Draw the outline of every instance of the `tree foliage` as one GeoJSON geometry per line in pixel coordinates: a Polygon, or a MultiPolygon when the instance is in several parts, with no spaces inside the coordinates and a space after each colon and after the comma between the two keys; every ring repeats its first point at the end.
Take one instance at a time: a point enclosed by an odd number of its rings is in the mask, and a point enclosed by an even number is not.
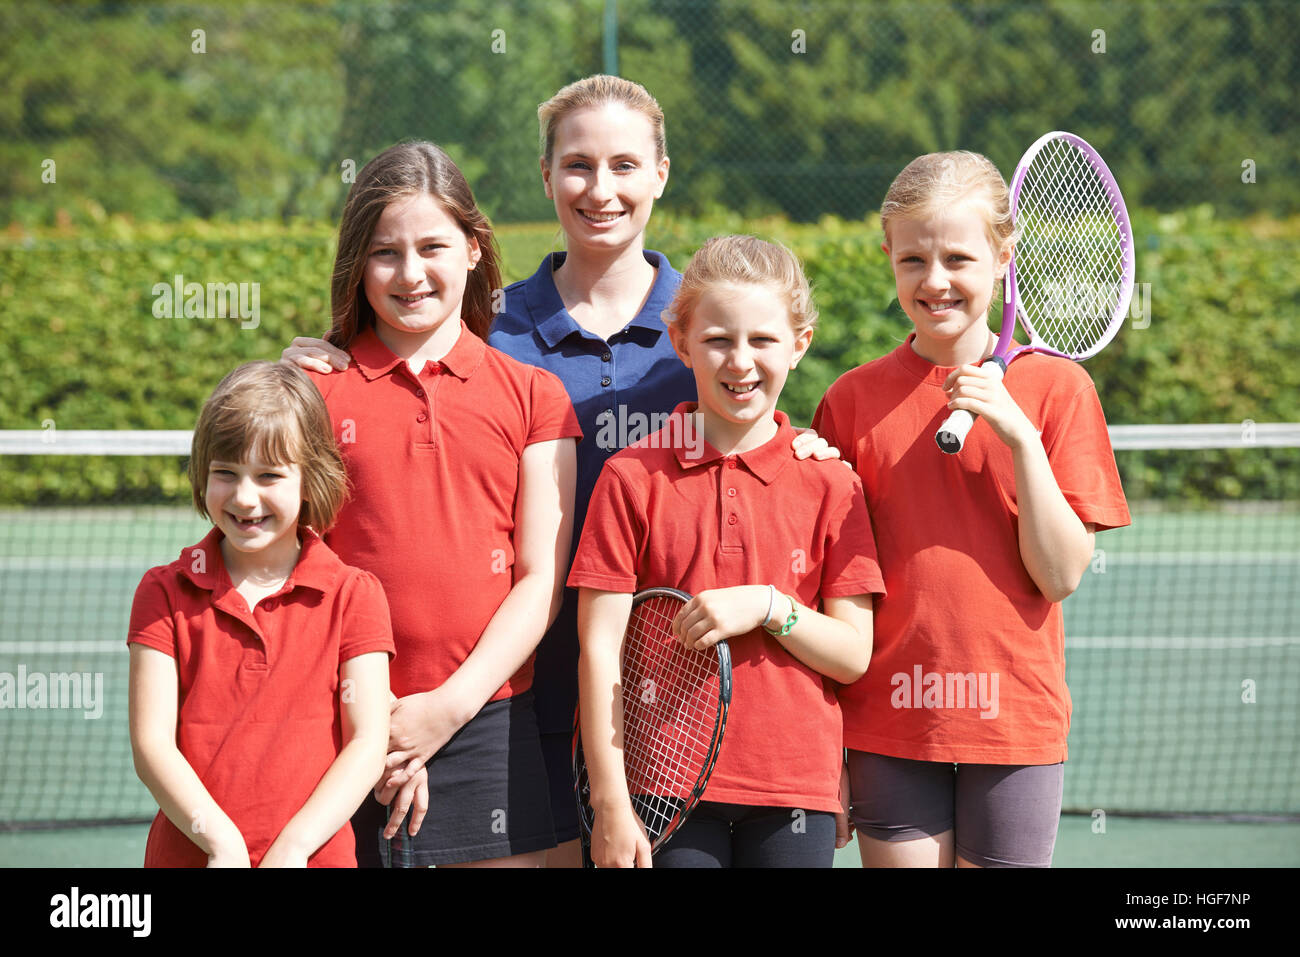
{"type": "MultiPolygon", "coordinates": [[[[665,203],[683,214],[735,212],[815,221],[828,213],[855,219],[876,208],[892,176],[917,153],[960,147],[987,153],[1005,172],[1042,131],[1070,128],[1105,154],[1133,204],[1173,210],[1210,201],[1222,214],[1300,209],[1292,98],[1300,83],[1300,6],[1292,2],[1085,3],[798,3],[787,0],[624,0],[617,6],[620,71],[650,88],[665,108],[673,173],[665,203]],[[1242,182],[1247,160],[1254,164],[1255,183],[1242,182]]],[[[435,4],[394,2],[209,3],[191,6],[17,1],[0,8],[0,220],[25,226],[124,214],[140,219],[332,217],[347,189],[344,171],[401,138],[437,140],[459,161],[488,212],[501,221],[529,221],[549,215],[538,180],[536,106],[566,82],[601,70],[603,0],[444,0],[435,4]],[[57,183],[41,180],[46,160],[56,162],[57,183]],[[195,30],[203,30],[204,52],[195,52],[195,30]]]]}

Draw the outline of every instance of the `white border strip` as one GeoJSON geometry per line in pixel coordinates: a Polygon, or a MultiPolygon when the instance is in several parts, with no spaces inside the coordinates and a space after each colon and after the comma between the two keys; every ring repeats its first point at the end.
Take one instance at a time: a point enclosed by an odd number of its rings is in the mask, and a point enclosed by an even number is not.
{"type": "MultiPolygon", "coordinates": [[[[1274,647],[1300,647],[1300,635],[1294,636],[1250,636],[1228,637],[1193,636],[1066,636],[1066,650],[1114,649],[1119,650],[1229,650],[1274,647]]],[[[67,640],[43,641],[0,641],[0,654],[85,653],[106,653],[126,655],[128,649],[125,641],[67,640]]]]}
{"type": "Polygon", "coordinates": [[[187,430],[121,431],[84,431],[51,429],[47,430],[0,430],[0,455],[58,455],[62,454],[101,455],[190,455],[192,432],[187,430]]]}
{"type": "Polygon", "coordinates": [[[84,653],[120,653],[125,657],[128,651],[126,640],[117,641],[73,640],[33,641],[16,641],[0,642],[0,654],[84,653]]]}
{"type": "Polygon", "coordinates": [[[1211,449],[1224,448],[1287,447],[1300,446],[1300,423],[1257,423],[1247,420],[1239,423],[1223,424],[1152,425],[1116,425],[1108,427],[1112,446],[1116,450],[1211,449]]]}
{"type": "Polygon", "coordinates": [[[160,559],[157,554],[134,557],[66,558],[52,556],[42,557],[0,557],[0,572],[6,573],[19,572],[85,573],[119,571],[137,571],[141,573],[158,564],[160,559]]]}
{"type": "MultiPolygon", "coordinates": [[[[1115,425],[1108,427],[1112,446],[1116,450],[1201,449],[1300,446],[1300,423],[1257,423],[1247,420],[1239,423],[1170,425],[1115,425]]],[[[0,430],[0,455],[79,454],[115,455],[190,455],[192,433],[186,430],[122,431],[0,430]]]]}
{"type": "Polygon", "coordinates": [[[1160,565],[1209,565],[1214,566],[1272,564],[1289,564],[1300,562],[1300,550],[1288,552],[1275,551],[1171,552],[1128,552],[1114,546],[1108,547],[1099,546],[1098,551],[1104,552],[1107,566],[1160,565]]]}
{"type": "Polygon", "coordinates": [[[1067,650],[1095,649],[1148,650],[1231,650],[1249,648],[1300,646],[1300,636],[1250,636],[1228,637],[1188,636],[1115,636],[1075,637],[1067,636],[1065,644],[1067,650]]]}

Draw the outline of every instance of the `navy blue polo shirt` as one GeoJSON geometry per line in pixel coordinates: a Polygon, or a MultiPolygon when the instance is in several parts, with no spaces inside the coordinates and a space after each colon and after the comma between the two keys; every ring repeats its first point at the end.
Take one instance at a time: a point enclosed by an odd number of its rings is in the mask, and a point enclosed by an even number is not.
{"type": "MultiPolygon", "coordinates": [[[[659,430],[678,403],[697,400],[694,376],[675,354],[662,315],[680,284],[681,276],[661,253],[645,250],[645,258],[658,272],[642,310],[621,330],[606,340],[582,328],[566,310],[551,273],[565,260],[565,252],[551,253],[532,276],[506,288],[504,307],[495,319],[487,342],[517,360],[546,369],[560,378],[576,411],[584,438],[578,445],[575,521],[569,561],[577,547],[591,494],[605,461],[621,448],[659,430]]],[[[541,733],[571,733],[577,696],[576,590],[566,589],[564,604],[556,622],[540,644],[536,661],[534,687],[541,733]]]]}

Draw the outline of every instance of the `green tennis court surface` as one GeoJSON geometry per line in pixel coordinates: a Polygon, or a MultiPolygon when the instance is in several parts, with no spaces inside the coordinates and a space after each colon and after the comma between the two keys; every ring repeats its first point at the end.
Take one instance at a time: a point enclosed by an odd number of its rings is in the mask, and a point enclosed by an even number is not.
{"type": "MultiPolygon", "coordinates": [[[[1295,503],[1258,503],[1197,510],[1135,505],[1133,527],[1099,534],[1097,556],[1076,594],[1066,601],[1067,679],[1075,702],[1063,803],[1067,811],[1300,816],[1300,695],[1300,507],[1295,503]]],[[[0,511],[0,682],[8,674],[10,693],[0,713],[0,825],[148,819],[156,808],[132,769],[127,724],[127,653],[124,642],[133,590],[147,567],[169,561],[206,532],[206,526],[187,509],[156,506],[0,511]],[[29,688],[35,674],[47,689],[39,698],[29,688]],[[15,693],[21,676],[26,676],[27,693],[15,693]]]]}
{"type": "MultiPolygon", "coordinates": [[[[1053,867],[1300,867],[1300,823],[1256,824],[1138,818],[1111,818],[1104,832],[1095,830],[1092,817],[1065,815],[1060,823],[1053,867]]],[[[112,827],[62,829],[55,831],[0,833],[0,867],[138,867],[143,859],[148,825],[129,825],[112,827]]],[[[855,842],[835,854],[836,868],[861,867],[855,842]]]]}

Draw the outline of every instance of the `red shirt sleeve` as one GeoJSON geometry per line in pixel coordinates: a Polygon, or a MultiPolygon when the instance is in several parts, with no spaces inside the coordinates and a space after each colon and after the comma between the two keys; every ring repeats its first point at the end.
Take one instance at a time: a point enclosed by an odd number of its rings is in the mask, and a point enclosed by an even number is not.
{"type": "Polygon", "coordinates": [[[854,473],[851,486],[838,503],[828,528],[821,586],[819,590],[821,597],[843,597],[865,594],[878,594],[883,596],[886,592],[866,504],[859,478],[854,473]]]}
{"type": "Polygon", "coordinates": [[[396,656],[388,605],[381,585],[373,574],[354,568],[351,580],[345,585],[344,606],[344,621],[339,650],[339,663],[366,653],[385,652],[391,660],[396,656]]]}
{"type": "Polygon", "coordinates": [[[1100,529],[1129,526],[1131,519],[1117,469],[1105,419],[1095,387],[1086,373],[1080,370],[1087,384],[1045,422],[1042,440],[1059,487],[1065,498],[1082,522],[1095,524],[1100,529]]]}
{"type": "MultiPolygon", "coordinates": [[[[858,436],[852,432],[853,418],[850,414],[847,422],[843,423],[837,418],[836,409],[838,395],[837,388],[838,383],[833,383],[821,400],[812,420],[811,427],[832,446],[839,450],[843,461],[847,461],[856,473],[858,464],[858,436]]],[[[839,405],[844,405],[840,400],[839,405]]]]}
{"type": "Polygon", "coordinates": [[[164,567],[150,569],[143,577],[135,593],[129,623],[127,644],[136,642],[158,650],[172,657],[176,656],[176,641],[175,626],[163,576],[166,571],[164,567]]]}
{"type": "Polygon", "coordinates": [[[811,428],[830,445],[840,449],[843,453],[843,446],[833,419],[833,414],[828,401],[830,395],[829,391],[820,401],[812,419],[811,428]]]}
{"type": "Polygon", "coordinates": [[[646,539],[644,520],[611,459],[602,469],[591,498],[581,538],[567,583],[570,588],[586,587],[607,591],[629,593],[636,591],[638,582],[637,560],[646,539]]]}
{"type": "Polygon", "coordinates": [[[525,444],[572,437],[582,440],[582,431],[568,394],[559,378],[546,370],[533,368],[530,402],[532,411],[529,433],[525,444]]]}

